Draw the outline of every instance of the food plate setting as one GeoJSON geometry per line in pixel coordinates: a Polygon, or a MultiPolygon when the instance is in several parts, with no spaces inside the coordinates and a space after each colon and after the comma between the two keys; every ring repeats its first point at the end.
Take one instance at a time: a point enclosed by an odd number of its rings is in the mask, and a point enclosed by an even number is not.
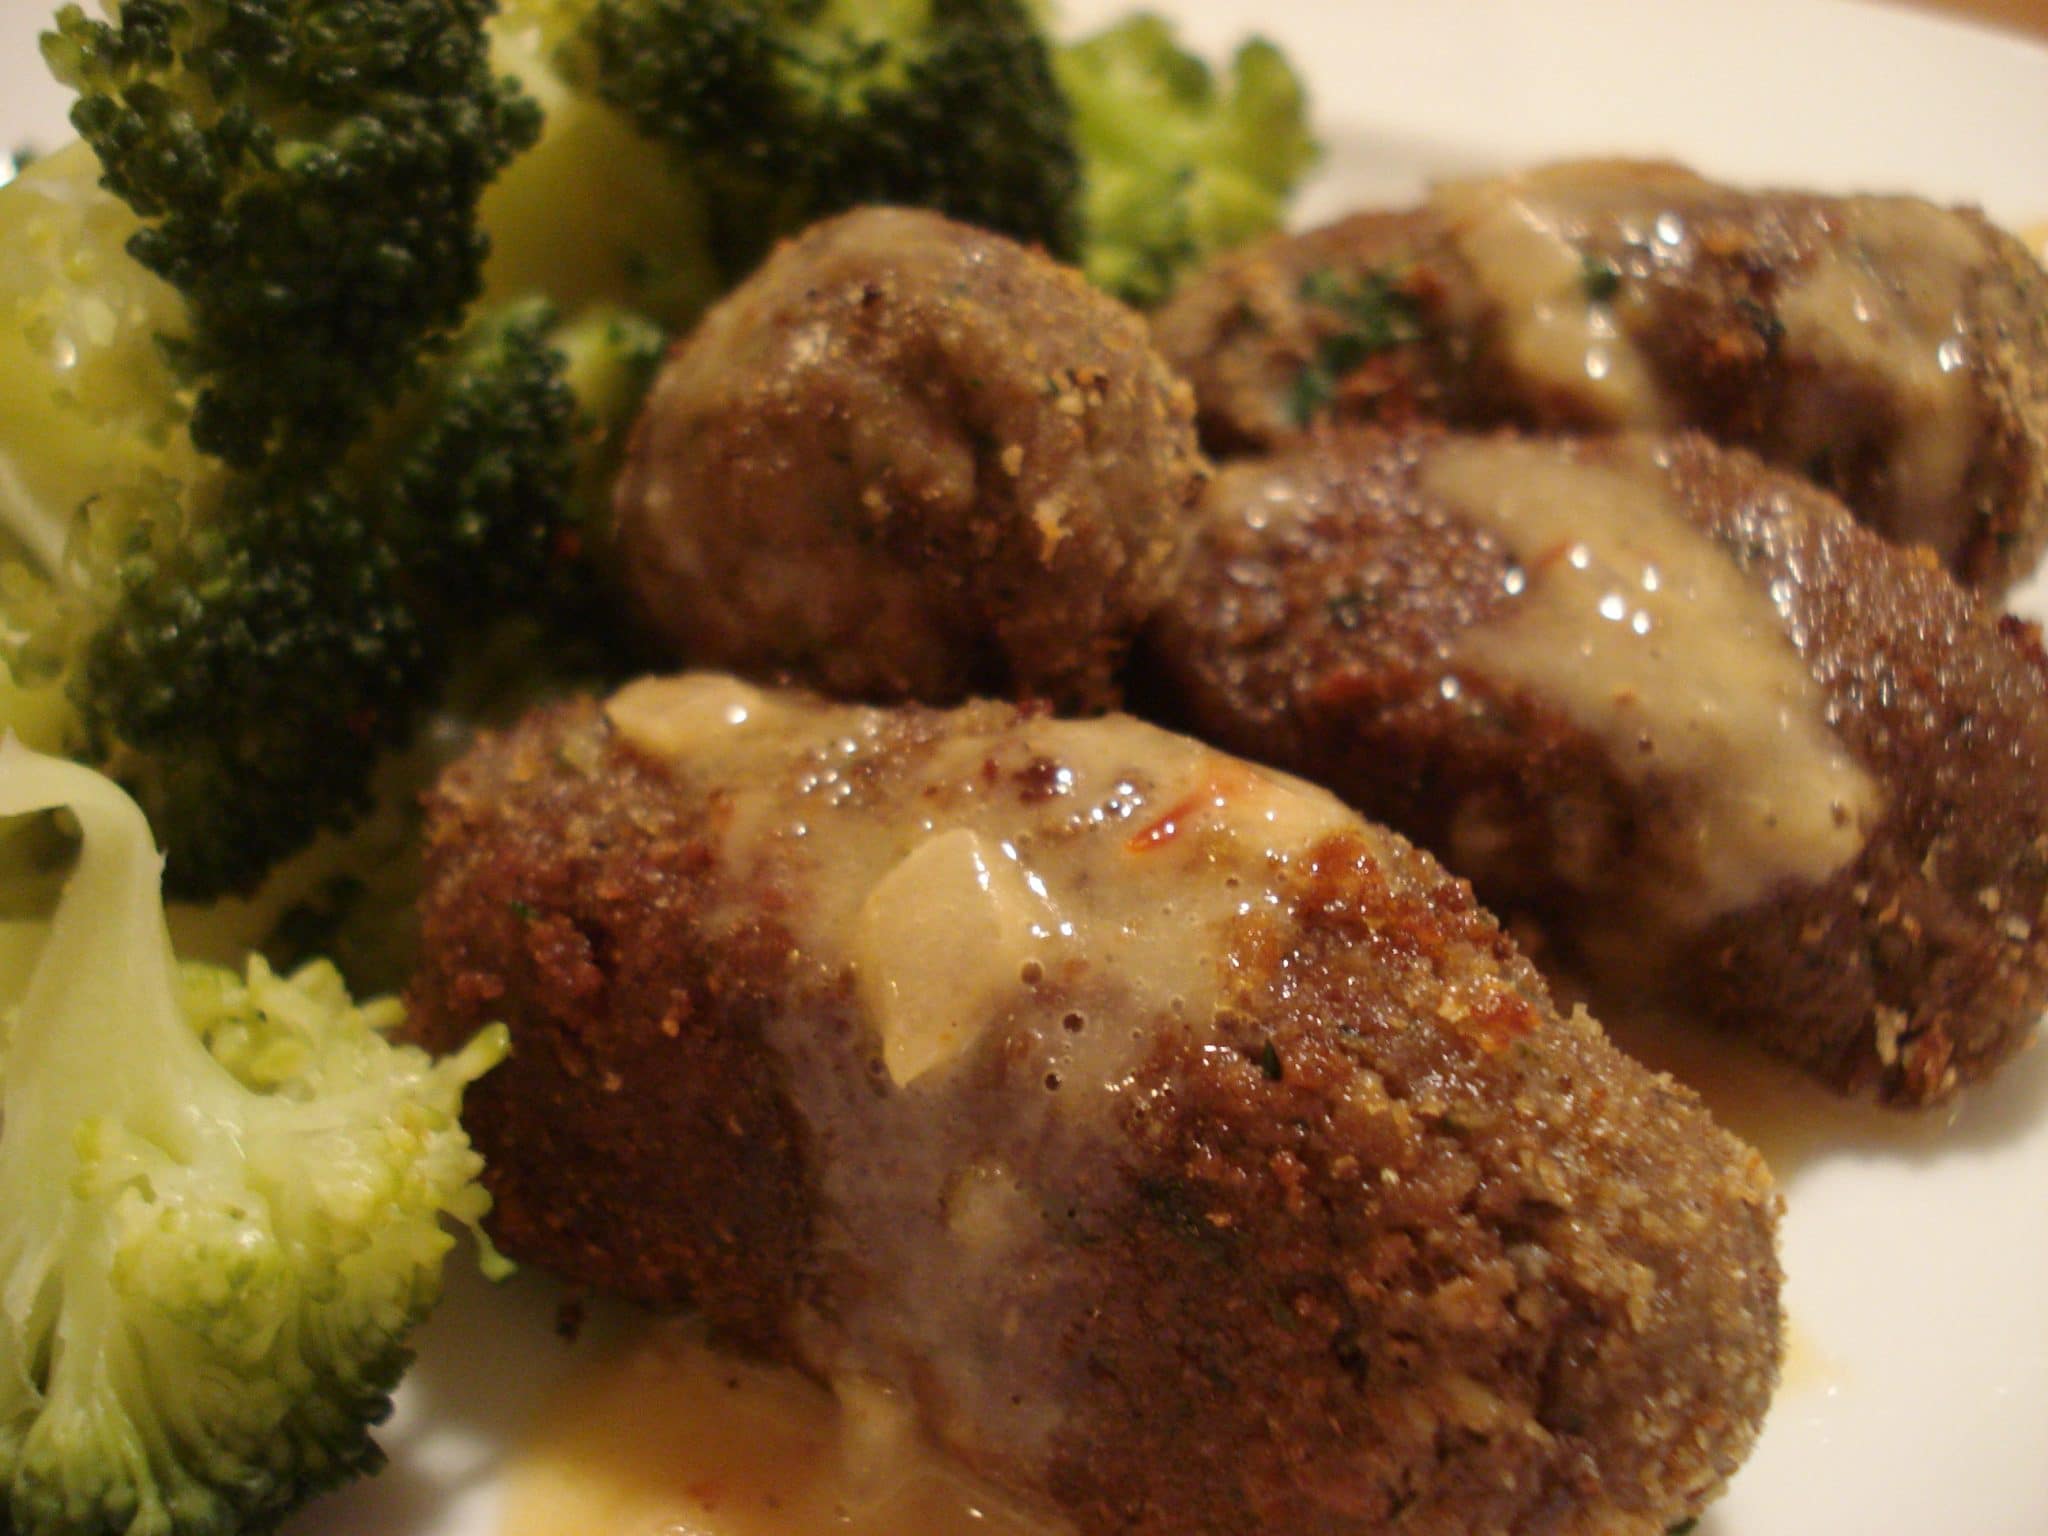
{"type": "MultiPolygon", "coordinates": [[[[1252,33],[1278,42],[1306,80],[1322,155],[1290,215],[1304,229],[1364,208],[1409,208],[1440,183],[1580,156],[1670,159],[1733,186],[1907,194],[1974,207],[2040,252],[2048,238],[2048,49],[2008,34],[1890,6],[1831,0],[1738,0],[1683,6],[1600,0],[1442,0],[1427,6],[1388,0],[1180,0],[1152,7],[1172,16],[1189,45],[1220,60],[1252,33]]],[[[2048,1530],[2048,1301],[2048,1048],[2027,1051],[1990,1081],[1928,1110],[1898,1111],[1845,1101],[1748,1046],[1647,1017],[1609,1020],[1621,1045],[1695,1088],[1718,1119],[1761,1151],[1781,1186],[1786,1360],[1756,1449],[1692,1530],[1696,1535],[2039,1536],[2048,1530]]],[[[476,1275],[465,1240],[381,1442],[391,1461],[381,1474],[319,1499],[285,1524],[297,1536],[492,1536],[503,1529],[504,1485],[550,1409],[588,1389],[590,1363],[633,1327],[622,1307],[591,1301],[575,1343],[557,1327],[564,1293],[534,1271],[494,1285],[476,1275]]],[[[45,147],[63,140],[66,95],[46,77],[33,41],[48,17],[43,0],[0,0],[0,140],[45,147]]],[[[1066,0],[1061,27],[1086,32],[1129,9],[1107,0],[1066,0]]],[[[2004,600],[2016,615],[2048,619],[2048,577],[2019,581],[2004,600]]]]}

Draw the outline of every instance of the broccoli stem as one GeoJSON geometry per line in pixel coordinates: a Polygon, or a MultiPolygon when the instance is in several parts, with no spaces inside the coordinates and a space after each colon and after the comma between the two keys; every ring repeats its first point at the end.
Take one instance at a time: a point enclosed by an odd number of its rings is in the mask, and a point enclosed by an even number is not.
{"type": "Polygon", "coordinates": [[[45,578],[57,579],[62,575],[70,518],[55,516],[47,503],[40,503],[30,492],[11,456],[0,450],[0,529],[45,578]]]}
{"type": "MultiPolygon", "coordinates": [[[[0,817],[68,808],[83,832],[78,858],[45,937],[7,1045],[4,1123],[8,1137],[33,1136],[33,1122],[74,1123],[88,1113],[128,1113],[145,1105],[144,1082],[189,1084],[203,1099],[210,1062],[178,1012],[176,964],[157,891],[163,866],[140,808],[110,781],[82,765],[30,752],[10,739],[0,745],[0,817]]],[[[181,1143],[190,1140],[189,1115],[152,1105],[151,1125],[181,1143]]]]}
{"type": "MultiPolygon", "coordinates": [[[[83,835],[0,1045],[0,1477],[0,1530],[11,1536],[221,1536],[267,1528],[308,1497],[381,1461],[369,1430],[389,1412],[391,1390],[409,1358],[404,1339],[437,1297],[449,1215],[473,1228],[489,1205],[457,1116],[463,1088],[504,1055],[504,1031],[489,1029],[443,1062],[384,1038],[403,1015],[394,1001],[355,1006],[332,967],[316,964],[281,978],[253,959],[245,976],[177,964],[159,895],[163,865],[142,812],[117,786],[88,768],[0,741],[0,819],[65,808],[83,835]]],[[[10,922],[4,942],[19,950],[28,932],[10,922]]],[[[0,895],[18,895],[8,868],[0,895]]]]}

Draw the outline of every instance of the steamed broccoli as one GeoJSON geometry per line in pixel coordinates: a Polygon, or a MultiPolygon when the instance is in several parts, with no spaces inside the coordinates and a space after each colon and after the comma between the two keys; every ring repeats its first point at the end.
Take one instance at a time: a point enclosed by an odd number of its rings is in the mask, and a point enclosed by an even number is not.
{"type": "Polygon", "coordinates": [[[718,211],[708,230],[728,278],[737,279],[774,239],[820,217],[863,203],[886,202],[930,207],[1073,257],[1079,252],[1079,172],[1068,106],[1053,77],[1050,45],[1028,0],[712,0],[557,0],[557,67],[570,85],[601,97],[676,156],[718,211]]]}
{"type": "Polygon", "coordinates": [[[189,323],[166,342],[180,377],[196,389],[190,431],[200,449],[251,469],[282,447],[294,458],[344,449],[373,412],[416,376],[422,347],[453,329],[478,291],[486,244],[473,216],[479,195],[499,169],[538,134],[538,107],[491,71],[485,27],[491,0],[121,0],[110,23],[65,6],[43,44],[52,71],[80,94],[71,122],[101,159],[106,186],[145,221],[128,246],[136,260],[182,293],[189,323]]]}
{"type": "Polygon", "coordinates": [[[463,1089],[503,1055],[504,1035],[495,1029],[439,1064],[384,1037],[400,1015],[395,1002],[353,1005],[333,969],[317,965],[281,978],[255,960],[244,975],[175,963],[157,900],[159,861],[139,808],[95,772],[0,742],[0,817],[64,807],[83,831],[76,861],[27,979],[0,1026],[0,1296],[0,1528],[21,1536],[215,1536],[268,1526],[304,1498],[378,1464],[370,1431],[409,1357],[404,1338],[435,1301],[450,1240],[442,1216],[474,1226],[488,1205],[457,1117],[463,1089]]]}
{"type": "MultiPolygon", "coordinates": [[[[1053,45],[1028,0],[512,0],[517,69],[539,92],[600,99],[674,157],[666,180],[621,146],[629,185],[681,208],[682,249],[704,248],[727,281],[738,279],[775,238],[823,215],[869,201],[923,205],[1043,245],[1056,256],[1081,262],[1097,283],[1136,303],[1159,300],[1184,268],[1280,223],[1288,197],[1315,156],[1300,83],[1278,50],[1263,41],[1245,44],[1223,80],[1179,45],[1168,23],[1141,15],[1077,45],[1053,45]]],[[[581,107],[577,127],[616,146],[615,124],[581,107]]],[[[655,262],[655,270],[685,272],[703,299],[703,264],[655,262]]],[[[608,157],[600,176],[620,180],[619,164],[608,157]]]]}
{"type": "MultiPolygon", "coordinates": [[[[75,149],[38,164],[0,192],[0,321],[0,411],[0,527],[14,547],[0,547],[0,720],[33,741],[108,768],[140,799],[170,849],[169,882],[181,896],[249,889],[279,858],[360,811],[379,753],[402,742],[438,692],[466,627],[545,602],[583,579],[581,522],[620,424],[657,356],[662,333],[632,316],[596,309],[562,325],[544,303],[516,304],[488,315],[455,338],[425,331],[408,368],[416,385],[363,419],[340,452],[325,427],[305,441],[287,424],[254,469],[223,464],[188,434],[180,353],[159,347],[198,314],[182,294],[121,254],[152,227],[91,184],[97,164],[75,149]]],[[[237,224],[256,256],[268,226],[237,224]]]]}
{"type": "MultiPolygon", "coordinates": [[[[362,811],[378,758],[416,728],[478,629],[533,610],[602,614],[585,551],[617,442],[661,347],[779,234],[816,215],[865,200],[929,203],[1072,254],[1080,234],[1075,127],[1031,0],[514,0],[497,18],[487,0],[118,0],[109,24],[67,8],[46,45],[53,65],[83,93],[74,117],[90,145],[59,153],[0,190],[0,726],[110,771],[139,798],[169,850],[168,886],[186,898],[248,891],[282,858],[362,811]]],[[[1061,55],[1089,166],[1090,270],[1141,298],[1213,244],[1270,220],[1306,151],[1292,79],[1270,50],[1250,49],[1225,92],[1149,23],[1061,55]],[[1169,111],[1153,126],[1110,99],[1125,89],[1169,111]]]]}
{"type": "Polygon", "coordinates": [[[1216,253],[1280,226],[1289,196],[1317,155],[1300,82],[1278,48],[1257,39],[1241,46],[1225,79],[1220,82],[1204,62],[1181,49],[1168,22],[1141,14],[1056,54],[1059,83],[1072,101],[1085,178],[1085,270],[1100,287],[1141,306],[1163,300],[1183,271],[1216,253]]]}

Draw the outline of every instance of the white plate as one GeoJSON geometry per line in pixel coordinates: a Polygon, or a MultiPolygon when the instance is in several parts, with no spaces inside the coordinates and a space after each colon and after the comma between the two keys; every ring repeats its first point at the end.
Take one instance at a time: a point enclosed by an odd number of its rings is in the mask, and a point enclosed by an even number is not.
{"type": "MultiPolygon", "coordinates": [[[[1261,26],[1284,43],[1311,79],[1329,155],[1303,216],[1415,193],[1429,176],[1578,152],[1664,153],[1732,179],[1893,190],[1978,202],[2012,226],[2048,220],[2048,50],[1948,22],[1836,0],[1704,0],[1685,6],[1630,0],[1434,0],[1180,0],[1191,36],[1213,49],[1261,26]]],[[[1790,1207],[1784,1236],[1794,1358],[1759,1448],[1698,1536],[2041,1536],[2048,1531],[2048,1050],[2036,1051],[1944,1124],[1846,1111],[1734,1051],[1681,1042],[1666,1055],[1705,1074],[1711,1099],[1779,1162],[1790,1207]]],[[[296,1536],[487,1536],[496,1466],[570,1355],[548,1331],[550,1293],[537,1279],[494,1293],[458,1274],[388,1438],[394,1464],[382,1477],[329,1499],[293,1526],[296,1536]]],[[[47,9],[41,0],[0,0],[0,143],[61,133],[62,97],[44,81],[30,42],[47,9]]],[[[1083,24],[1124,8],[1089,0],[1067,8],[1083,24]]],[[[2039,582],[2019,606],[2048,614],[2039,582]]]]}

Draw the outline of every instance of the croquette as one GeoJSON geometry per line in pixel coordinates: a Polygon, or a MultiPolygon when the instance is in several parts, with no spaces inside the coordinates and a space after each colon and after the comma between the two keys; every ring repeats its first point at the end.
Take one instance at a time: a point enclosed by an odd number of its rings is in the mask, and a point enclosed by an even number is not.
{"type": "Polygon", "coordinates": [[[650,389],[615,496],[618,568],[646,626],[678,661],[813,685],[839,697],[944,703],[983,693],[1044,698],[1072,711],[1100,710],[1118,702],[1118,672],[1132,635],[1158,599],[1207,465],[1194,439],[1192,393],[1155,355],[1143,320],[1040,252],[922,211],[866,208],[820,224],[784,246],[681,341],[650,389]]]}
{"type": "Polygon", "coordinates": [[[513,1257],[655,1307],[696,1305],[732,1342],[830,1381],[861,1377],[901,1390],[939,1445],[1084,1536],[1363,1536],[1363,1532],[1659,1535],[1707,1503],[1748,1451],[1775,1384],[1781,1347],[1775,1189],[1758,1156],[1714,1125],[1691,1092],[1623,1057],[1585,1014],[1558,1015],[1540,979],[1458,878],[1319,790],[1121,716],[1074,722],[986,701],[955,710],[856,708],[696,673],[553,709],[477,746],[430,797],[422,970],[410,997],[417,1030],[438,1047],[504,1019],[512,1057],[470,1091],[464,1117],[487,1160],[494,1236],[513,1257]]]}
{"type": "Polygon", "coordinates": [[[1155,321],[1161,349],[1196,387],[1204,438],[1216,452],[1260,451],[1294,441],[1317,423],[1442,421],[1467,428],[1698,430],[1821,483],[1888,539],[1929,546],[1966,585],[1999,592],[2031,571],[2048,536],[2048,278],[2024,244],[1969,209],[1945,209],[1917,199],[1735,190],[1670,164],[1592,160],[1440,187],[1422,208],[1368,213],[1231,254],[1182,288],[1155,321]]]}
{"type": "Polygon", "coordinates": [[[2048,674],[2036,629],[1983,606],[1927,557],[1881,541],[1810,484],[1691,434],[1568,441],[1352,428],[1221,472],[1176,591],[1145,640],[1143,689],[1164,719],[1321,784],[1439,854],[1498,913],[1532,924],[1543,952],[1610,1006],[1649,996],[1763,1043],[1841,1090],[1906,1106],[1938,1102],[1991,1073],[2030,1040],[2048,993],[2048,674]]]}

